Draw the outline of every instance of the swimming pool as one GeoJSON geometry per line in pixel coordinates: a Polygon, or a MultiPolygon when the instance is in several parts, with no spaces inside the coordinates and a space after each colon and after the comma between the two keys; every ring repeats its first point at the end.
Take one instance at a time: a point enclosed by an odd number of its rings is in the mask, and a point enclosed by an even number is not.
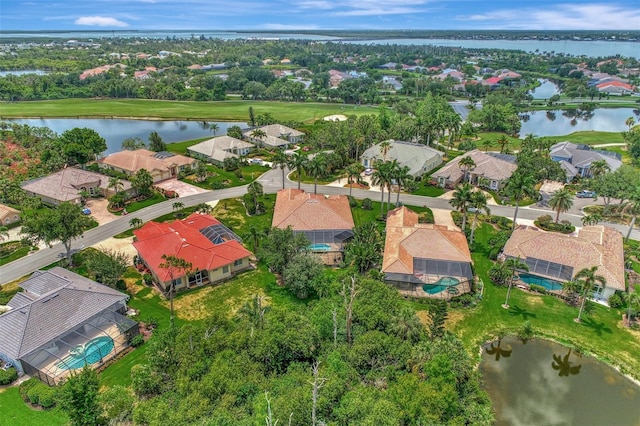
{"type": "Polygon", "coordinates": [[[105,357],[114,349],[114,341],[108,336],[100,336],[89,341],[84,345],[79,345],[73,348],[68,356],[64,358],[61,362],[57,364],[57,368],[64,370],[69,370],[81,368],[87,365],[91,365],[102,360],[105,357]]]}
{"type": "Polygon", "coordinates": [[[330,251],[331,247],[331,246],[327,244],[322,243],[320,244],[313,244],[309,246],[308,247],[309,250],[319,252],[317,251],[326,252],[330,251]]]}
{"type": "Polygon", "coordinates": [[[520,280],[527,284],[532,285],[530,284],[541,286],[548,290],[561,290],[564,288],[560,282],[545,278],[525,273],[521,273],[519,276],[520,280]]]}
{"type": "Polygon", "coordinates": [[[429,294],[436,294],[446,290],[460,283],[460,281],[453,277],[443,277],[434,283],[428,284],[423,285],[423,291],[429,294]]]}

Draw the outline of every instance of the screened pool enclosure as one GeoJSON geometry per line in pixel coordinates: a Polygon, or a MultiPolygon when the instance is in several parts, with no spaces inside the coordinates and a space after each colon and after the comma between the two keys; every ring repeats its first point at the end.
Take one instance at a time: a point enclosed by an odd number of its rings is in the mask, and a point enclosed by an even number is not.
{"type": "Polygon", "coordinates": [[[435,259],[413,258],[413,274],[391,273],[385,273],[385,280],[396,287],[400,292],[413,297],[426,297],[442,299],[447,299],[471,291],[471,287],[473,279],[473,271],[469,262],[465,262],[435,259]]]}

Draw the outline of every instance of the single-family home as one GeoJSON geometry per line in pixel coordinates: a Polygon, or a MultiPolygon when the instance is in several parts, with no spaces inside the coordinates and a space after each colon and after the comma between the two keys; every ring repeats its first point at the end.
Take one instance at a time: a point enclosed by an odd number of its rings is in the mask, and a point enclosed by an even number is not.
{"type": "Polygon", "coordinates": [[[607,82],[603,82],[596,85],[597,90],[601,93],[605,93],[615,95],[629,95],[633,94],[635,89],[632,85],[625,83],[617,81],[609,81],[607,82]]]}
{"type": "Polygon", "coordinates": [[[259,146],[286,149],[289,145],[301,142],[304,136],[304,133],[292,128],[279,124],[273,124],[255,128],[247,129],[243,131],[243,136],[248,140],[259,146]]]}
{"type": "Polygon", "coordinates": [[[187,148],[187,151],[191,157],[200,159],[218,165],[222,165],[227,158],[236,158],[247,155],[255,146],[254,144],[225,135],[212,138],[187,148]]]}
{"type": "Polygon", "coordinates": [[[346,242],[352,238],[353,234],[354,223],[347,195],[327,195],[307,193],[303,190],[291,189],[284,189],[277,192],[272,223],[272,227],[283,229],[291,227],[294,232],[304,234],[310,242],[309,250],[319,256],[326,265],[339,265],[342,261],[342,255],[346,242]]]}
{"type": "MultiPolygon", "coordinates": [[[[91,196],[100,196],[109,197],[116,193],[116,188],[109,186],[110,177],[94,172],[73,167],[66,167],[58,172],[42,177],[23,182],[21,186],[29,196],[40,198],[45,203],[52,205],[57,205],[63,202],[69,202],[78,204],[82,202],[82,198],[85,193],[91,196]]],[[[126,180],[119,180],[121,185],[118,189],[119,192],[131,192],[132,188],[131,183],[126,180]]]]}
{"type": "Polygon", "coordinates": [[[18,371],[37,378],[50,385],[59,384],[72,372],[87,365],[94,368],[115,357],[130,345],[131,340],[139,333],[137,322],[126,317],[128,295],[60,267],[55,267],[46,271],[36,271],[25,281],[19,284],[23,291],[16,293],[6,306],[10,309],[0,316],[0,357],[3,361],[12,363],[18,371]]]}
{"type": "Polygon", "coordinates": [[[431,175],[433,179],[437,181],[439,186],[444,187],[451,188],[461,182],[464,178],[474,184],[480,186],[485,186],[493,190],[498,190],[517,168],[515,156],[504,154],[485,152],[475,149],[464,154],[452,160],[443,167],[431,175]],[[465,175],[466,170],[460,166],[460,161],[467,157],[472,158],[475,164],[465,175]]]}
{"type": "Polygon", "coordinates": [[[446,226],[420,223],[418,214],[403,206],[390,211],[387,216],[385,244],[382,267],[381,269],[386,282],[394,286],[402,293],[410,296],[446,299],[471,291],[473,277],[471,256],[465,235],[459,229],[450,229],[446,226]]]}
{"type": "Polygon", "coordinates": [[[20,211],[16,209],[6,205],[0,203],[0,226],[6,226],[15,223],[19,222],[21,219],[21,215],[20,211]]]}
{"type": "Polygon", "coordinates": [[[114,153],[98,161],[100,167],[120,172],[130,176],[135,175],[139,170],[144,169],[150,173],[154,182],[160,181],[175,177],[182,171],[187,172],[191,170],[195,166],[196,160],[185,156],[164,151],[160,152],[155,152],[145,149],[139,149],[135,150],[125,150],[114,153]]]}
{"type": "Polygon", "coordinates": [[[597,150],[587,145],[577,144],[566,141],[552,145],[550,149],[550,158],[554,161],[559,162],[561,166],[567,175],[567,181],[572,180],[575,176],[588,177],[592,177],[591,165],[597,161],[605,161],[611,171],[617,170],[622,164],[621,158],[620,154],[611,151],[597,150]]]}
{"type": "Polygon", "coordinates": [[[150,221],[133,232],[137,240],[133,244],[138,254],[138,260],[148,268],[156,283],[163,292],[169,291],[173,278],[174,290],[179,290],[221,281],[230,278],[238,272],[250,267],[249,259],[253,254],[243,247],[239,237],[219,221],[210,215],[194,213],[186,218],[168,223],[150,221]],[[169,268],[161,267],[165,262],[164,255],[183,259],[193,265],[186,275],[184,271],[173,271],[169,268]]]}
{"type": "Polygon", "coordinates": [[[596,299],[606,300],[616,291],[625,291],[625,281],[623,239],[622,233],[605,226],[587,226],[582,228],[575,234],[568,235],[544,231],[532,226],[521,225],[515,229],[503,250],[503,255],[507,258],[519,258],[529,266],[529,272],[520,274],[520,280],[527,284],[541,285],[552,291],[561,291],[563,283],[573,279],[582,269],[597,266],[597,274],[606,278],[606,287],[597,286],[593,295],[596,299]]]}
{"type": "Polygon", "coordinates": [[[377,161],[391,161],[395,160],[401,167],[405,166],[409,167],[409,174],[415,177],[428,173],[432,170],[441,165],[443,161],[442,156],[442,152],[427,146],[420,144],[408,142],[390,140],[388,147],[384,148],[381,142],[376,144],[364,151],[360,158],[362,163],[365,168],[374,168],[377,161]]]}

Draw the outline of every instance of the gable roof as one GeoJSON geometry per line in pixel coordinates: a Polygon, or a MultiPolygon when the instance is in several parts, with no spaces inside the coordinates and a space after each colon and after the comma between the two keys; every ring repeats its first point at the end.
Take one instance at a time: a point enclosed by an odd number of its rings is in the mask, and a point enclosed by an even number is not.
{"type": "Polygon", "coordinates": [[[218,136],[189,147],[188,150],[213,158],[217,160],[232,157],[238,157],[230,151],[238,149],[254,148],[253,144],[228,136],[218,136]]]}
{"type": "MultiPolygon", "coordinates": [[[[240,242],[240,238],[213,217],[208,215],[195,213],[182,220],[176,220],[170,223],[162,223],[151,221],[133,232],[137,239],[133,244],[139,254],[145,261],[148,267],[164,282],[171,278],[168,270],[159,266],[164,262],[163,255],[172,255],[184,259],[192,264],[193,270],[212,270],[232,263],[237,260],[249,257],[252,253],[243,247],[240,242]]],[[[184,274],[173,277],[178,278],[184,274]]]]}
{"type": "MultiPolygon", "coordinates": [[[[109,177],[101,174],[73,167],[67,167],[59,171],[50,175],[24,182],[21,186],[24,190],[53,199],[61,201],[70,201],[78,199],[82,187],[99,187],[104,190],[108,189],[109,181],[109,177]]],[[[131,185],[129,181],[121,180],[122,185],[122,190],[127,190],[131,189],[131,185]]]]}
{"type": "MultiPolygon", "coordinates": [[[[421,173],[426,162],[430,161],[436,157],[442,158],[442,152],[434,149],[425,145],[401,141],[397,141],[389,140],[390,145],[386,156],[386,160],[396,160],[400,165],[409,167],[409,174],[415,176],[421,173]]],[[[364,151],[361,157],[372,160],[380,160],[385,161],[385,158],[381,152],[380,142],[364,151]]]]}
{"type": "Polygon", "coordinates": [[[284,229],[291,226],[294,231],[339,230],[351,229],[355,226],[347,197],[343,195],[333,195],[329,196],[307,193],[303,190],[292,189],[278,190],[274,211],[272,226],[284,229]]]}
{"type": "Polygon", "coordinates": [[[134,173],[141,169],[144,169],[150,172],[155,170],[162,171],[168,170],[173,166],[179,166],[188,165],[194,163],[195,159],[180,155],[174,154],[167,156],[145,149],[140,149],[136,150],[125,150],[114,153],[98,161],[107,165],[134,173]]]}
{"type": "Polygon", "coordinates": [[[598,266],[597,273],[605,277],[607,286],[615,289],[624,291],[625,287],[623,241],[621,233],[605,226],[592,226],[584,227],[574,236],[542,231],[534,227],[520,226],[515,229],[502,252],[507,256],[525,259],[529,257],[548,261],[572,267],[574,275],[583,269],[598,266]]]}
{"type": "Polygon", "coordinates": [[[500,181],[504,180],[510,177],[516,169],[515,158],[513,162],[507,160],[506,155],[493,155],[474,149],[452,160],[439,170],[431,175],[435,178],[443,177],[453,182],[457,182],[463,177],[464,173],[459,164],[462,158],[471,157],[474,161],[476,165],[469,171],[474,175],[481,176],[490,179],[500,181]]]}
{"type": "Polygon", "coordinates": [[[20,211],[4,204],[0,204],[0,220],[1,220],[7,216],[14,215],[19,215],[20,211]]]}
{"type": "Polygon", "coordinates": [[[418,223],[418,214],[403,206],[393,210],[387,215],[386,236],[382,268],[382,272],[387,273],[414,274],[413,259],[417,258],[471,263],[471,256],[466,239],[463,233],[457,230],[451,230],[444,226],[418,223]]]}
{"type": "Polygon", "coordinates": [[[56,267],[46,271],[37,271],[27,280],[19,285],[26,291],[16,294],[9,304],[12,309],[0,316],[0,347],[5,354],[16,360],[83,323],[92,317],[117,303],[126,301],[128,296],[118,291],[93,281],[60,267],[56,267]]]}
{"type": "Polygon", "coordinates": [[[605,155],[604,151],[595,150],[585,145],[578,145],[572,142],[564,141],[552,145],[550,149],[550,156],[552,157],[567,159],[572,166],[579,168],[587,168],[595,161],[604,160],[612,171],[616,170],[622,165],[622,161],[615,157],[615,153],[605,155]]]}

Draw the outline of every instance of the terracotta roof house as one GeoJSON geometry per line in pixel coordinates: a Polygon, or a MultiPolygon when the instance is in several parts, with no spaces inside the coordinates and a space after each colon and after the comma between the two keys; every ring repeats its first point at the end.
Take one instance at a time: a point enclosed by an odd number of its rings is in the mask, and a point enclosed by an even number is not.
{"type": "Polygon", "coordinates": [[[571,180],[578,175],[582,177],[591,177],[592,175],[590,168],[593,162],[604,160],[608,165],[611,171],[617,170],[622,164],[621,158],[620,154],[614,152],[594,149],[587,145],[577,144],[566,141],[552,145],[550,149],[550,158],[554,161],[559,162],[561,166],[565,171],[567,175],[567,181],[571,180]]]}
{"type": "Polygon", "coordinates": [[[386,281],[394,286],[403,293],[411,296],[447,299],[453,296],[471,291],[473,277],[471,256],[465,235],[459,230],[450,229],[445,226],[419,223],[418,214],[403,206],[392,210],[387,216],[385,245],[382,268],[386,281]]]}
{"type": "Polygon", "coordinates": [[[20,215],[20,211],[4,204],[0,204],[0,226],[6,226],[20,221],[21,217],[20,215]]]}
{"type": "Polygon", "coordinates": [[[593,295],[598,299],[605,300],[616,291],[625,291],[625,283],[623,238],[620,232],[604,226],[590,226],[584,227],[575,235],[567,235],[539,230],[538,228],[521,225],[515,229],[503,250],[503,255],[508,258],[519,258],[529,266],[528,274],[521,274],[520,279],[527,283],[533,283],[543,285],[549,289],[559,291],[563,282],[569,281],[581,270],[585,268],[598,267],[597,273],[607,279],[605,288],[596,288],[593,295]]]}
{"type": "Polygon", "coordinates": [[[461,182],[464,176],[464,171],[459,164],[462,158],[471,157],[474,161],[476,165],[470,171],[471,179],[471,183],[477,185],[485,185],[489,188],[495,190],[500,189],[506,179],[510,177],[517,167],[514,156],[496,153],[486,153],[476,149],[464,154],[452,160],[443,167],[431,175],[438,183],[442,187],[452,187],[461,182]]]}
{"type": "Polygon", "coordinates": [[[349,204],[348,197],[341,195],[327,195],[306,193],[304,190],[290,189],[279,190],[277,194],[272,223],[272,227],[284,229],[291,227],[294,232],[304,234],[311,243],[309,250],[317,254],[326,265],[338,265],[342,260],[342,254],[345,244],[353,235],[354,222],[349,204]]]}
{"type": "Polygon", "coordinates": [[[114,153],[98,161],[100,167],[121,172],[129,176],[135,175],[136,172],[142,169],[146,169],[151,175],[154,182],[165,180],[177,176],[180,171],[189,171],[194,167],[196,160],[188,157],[167,152],[155,152],[144,149],[136,150],[125,150],[114,153]]]}
{"type": "Polygon", "coordinates": [[[10,362],[20,371],[40,379],[50,385],[59,384],[71,372],[86,365],[96,367],[113,358],[129,346],[131,339],[138,334],[138,323],[125,316],[129,296],[60,267],[56,267],[46,271],[35,271],[29,279],[19,284],[23,291],[16,294],[8,303],[9,310],[0,316],[0,358],[6,362],[10,362]]]}
{"type": "MultiPolygon", "coordinates": [[[[57,172],[47,176],[23,182],[21,186],[30,196],[39,198],[45,203],[53,205],[57,205],[63,202],[69,202],[77,204],[81,202],[81,192],[85,191],[91,195],[100,195],[106,197],[112,196],[115,192],[115,188],[109,188],[109,177],[101,174],[73,167],[67,167],[57,172]]],[[[119,191],[130,192],[132,189],[130,182],[125,180],[121,180],[122,187],[119,191]]]]}
{"type": "Polygon", "coordinates": [[[200,159],[221,166],[226,158],[236,158],[247,154],[255,147],[253,144],[228,136],[219,136],[199,143],[188,148],[187,151],[191,157],[200,159]]]}
{"type": "Polygon", "coordinates": [[[599,92],[611,94],[616,95],[628,95],[633,94],[635,89],[632,85],[621,82],[615,81],[610,81],[601,83],[596,86],[599,92]]]}
{"type": "Polygon", "coordinates": [[[390,140],[390,145],[385,157],[381,150],[381,143],[374,145],[363,152],[360,158],[362,163],[365,168],[374,168],[376,161],[391,161],[396,160],[399,165],[409,167],[409,174],[415,177],[429,172],[442,164],[442,152],[421,144],[399,141],[390,140]]]}
{"type": "Polygon", "coordinates": [[[294,144],[303,141],[304,133],[280,124],[273,124],[255,128],[247,129],[243,131],[243,136],[256,145],[275,148],[287,148],[290,144],[294,144]],[[266,134],[266,136],[259,138],[254,136],[254,130],[260,130],[266,134]]]}
{"type": "Polygon", "coordinates": [[[184,289],[216,282],[230,278],[237,272],[250,267],[249,259],[252,253],[243,247],[239,237],[215,218],[209,215],[194,213],[186,218],[169,223],[149,222],[133,232],[137,239],[133,244],[142,263],[148,267],[155,281],[164,292],[170,288],[172,278],[169,270],[159,266],[166,261],[161,256],[166,255],[181,258],[192,264],[192,271],[187,277],[183,274],[173,274],[174,290],[184,289]]]}

